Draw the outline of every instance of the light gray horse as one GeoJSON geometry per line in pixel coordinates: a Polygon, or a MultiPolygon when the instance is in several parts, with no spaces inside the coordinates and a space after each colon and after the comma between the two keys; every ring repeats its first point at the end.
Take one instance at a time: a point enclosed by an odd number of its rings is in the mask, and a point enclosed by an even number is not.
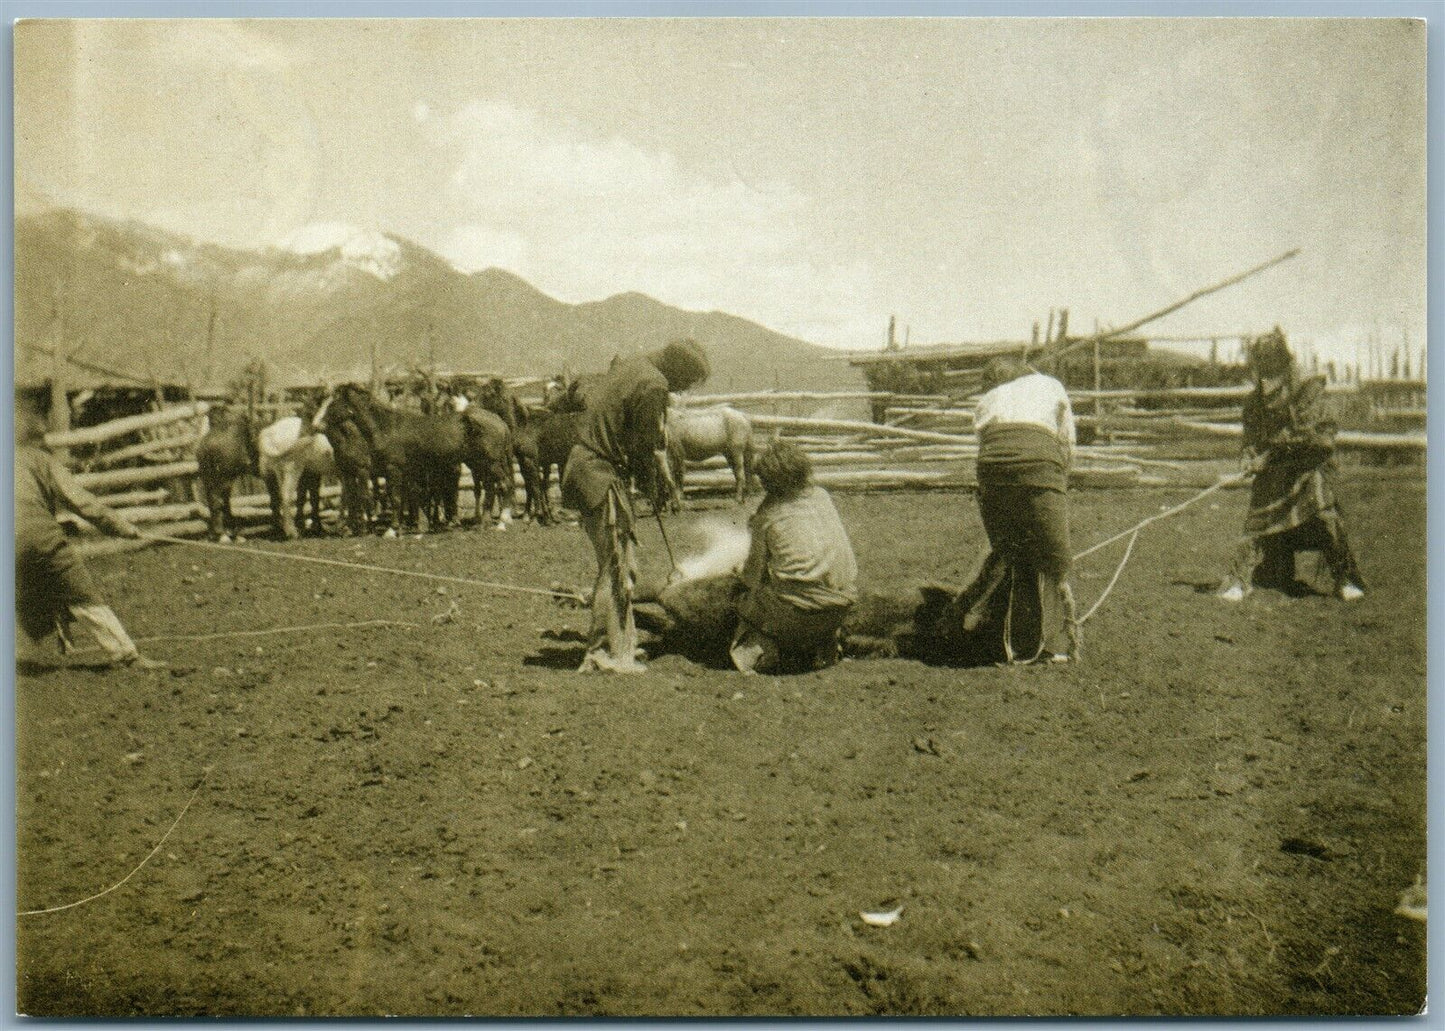
{"type": "Polygon", "coordinates": [[[669,407],[667,419],[668,456],[674,483],[673,509],[680,507],[684,482],[685,461],[701,461],[717,455],[725,457],[736,479],[736,500],[739,505],[745,501],[754,456],[753,429],[747,416],[726,405],[706,408],[669,407]]]}

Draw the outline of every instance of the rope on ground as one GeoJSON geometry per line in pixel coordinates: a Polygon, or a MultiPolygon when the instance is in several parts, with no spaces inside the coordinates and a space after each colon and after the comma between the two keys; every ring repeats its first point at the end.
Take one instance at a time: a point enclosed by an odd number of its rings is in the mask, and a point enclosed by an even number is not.
{"type": "Polygon", "coordinates": [[[135,638],[138,643],[169,641],[202,641],[225,638],[263,636],[277,634],[332,629],[355,629],[385,626],[395,626],[416,629],[420,628],[420,624],[409,622],[379,619],[358,622],[340,623],[333,622],[280,627],[254,630],[244,630],[185,635],[181,634],[159,635],[135,638]]]}
{"type": "Polygon", "coordinates": [[[1164,511],[1150,516],[1131,527],[1073,556],[1075,562],[1128,536],[1129,542],[1113,576],[1103,591],[1086,613],[1077,621],[1080,626],[1089,619],[1102,604],[1119,579],[1131,555],[1134,546],[1142,529],[1150,524],[1172,516],[1217,491],[1246,479],[1251,475],[1248,471],[1227,476],[1175,506],[1164,511]]]}
{"type": "MultiPolygon", "coordinates": [[[[334,622],[280,627],[263,629],[216,632],[201,634],[176,634],[143,636],[132,638],[137,643],[166,642],[191,642],[238,637],[250,637],[333,629],[345,630],[387,626],[420,629],[422,624],[382,619],[374,619],[356,622],[338,623],[334,622]]],[[[102,651],[97,645],[75,649],[71,654],[102,651]]]]}
{"type": "Polygon", "coordinates": [[[103,897],[118,889],[127,882],[157,854],[184,817],[204,785],[210,770],[206,770],[187,802],[155,847],[120,881],[100,892],[74,902],[52,907],[18,912],[17,917],[48,914],[70,909],[80,906],[103,897]]]}
{"type": "Polygon", "coordinates": [[[532,594],[554,599],[559,597],[582,601],[587,601],[576,593],[555,589],[546,589],[382,566],[280,552],[263,548],[249,547],[154,534],[145,534],[146,538],[153,541],[226,551],[252,556],[263,556],[271,558],[398,575],[502,591],[532,594]]]}

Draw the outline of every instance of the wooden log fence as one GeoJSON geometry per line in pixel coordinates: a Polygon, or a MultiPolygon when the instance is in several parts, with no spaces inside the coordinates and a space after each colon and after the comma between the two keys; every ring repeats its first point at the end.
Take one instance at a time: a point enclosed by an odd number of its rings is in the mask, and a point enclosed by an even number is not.
{"type": "Polygon", "coordinates": [[[192,476],[198,471],[197,461],[191,459],[177,462],[151,466],[77,474],[76,479],[81,485],[94,492],[101,492],[115,487],[146,483],[153,483],[164,480],[192,476]]]}
{"type": "Polygon", "coordinates": [[[203,434],[197,432],[167,439],[159,438],[105,452],[95,457],[90,464],[102,468],[113,466],[132,459],[166,451],[188,451],[194,448],[202,438],[203,434]]]}
{"type": "MultiPolygon", "coordinates": [[[[886,423],[816,416],[749,413],[761,448],[770,436],[781,435],[799,445],[813,459],[818,482],[835,489],[973,489],[978,438],[972,431],[974,408],[947,395],[903,395],[872,391],[756,391],[679,398],[689,407],[716,405],[828,404],[840,401],[882,402],[886,423]]],[[[1078,426],[1107,435],[1109,442],[1077,446],[1070,484],[1077,488],[1208,484],[1217,477],[1218,449],[1243,435],[1239,423],[1218,421],[1229,409],[1210,407],[1208,402],[1242,400],[1249,387],[1210,387],[1163,390],[1104,390],[1071,392],[1076,401],[1109,401],[1112,409],[1103,416],[1079,415],[1078,426]],[[1162,403],[1160,408],[1134,407],[1144,400],[1162,403]]],[[[95,447],[77,480],[129,519],[170,536],[198,536],[207,530],[205,506],[196,501],[191,481],[198,468],[192,456],[211,404],[199,402],[46,436],[53,449],[95,447]],[[175,461],[155,461],[175,455],[186,456],[175,461]]],[[[1426,447],[1426,434],[1342,431],[1336,439],[1340,448],[1419,453],[1426,447]]],[[[689,465],[688,493],[730,493],[734,476],[720,457],[689,465]]],[[[234,496],[231,513],[243,526],[270,521],[270,503],[266,493],[234,496]]],[[[458,503],[463,513],[471,512],[471,480],[462,476],[458,503]]],[[[333,482],[322,489],[322,499],[332,506],[341,491],[333,482]]],[[[124,542],[87,540],[85,546],[102,552],[124,542]]],[[[278,415],[290,413],[291,405],[266,406],[278,415]]],[[[514,471],[515,498],[520,502],[522,479],[514,471]]]]}
{"type": "MultiPolygon", "coordinates": [[[[1336,434],[1335,441],[1337,447],[1370,450],[1422,452],[1426,449],[1428,438],[1425,433],[1384,434],[1353,431],[1341,431],[1336,434]]],[[[1229,438],[1243,438],[1243,428],[1240,423],[1211,423],[1186,420],[1174,420],[1174,426],[1196,433],[1229,438]]]]}
{"type": "Polygon", "coordinates": [[[169,408],[162,411],[121,418],[96,426],[45,434],[45,443],[52,448],[68,448],[81,445],[100,444],[137,431],[168,425],[172,423],[205,415],[211,408],[209,402],[201,402],[169,408]]]}

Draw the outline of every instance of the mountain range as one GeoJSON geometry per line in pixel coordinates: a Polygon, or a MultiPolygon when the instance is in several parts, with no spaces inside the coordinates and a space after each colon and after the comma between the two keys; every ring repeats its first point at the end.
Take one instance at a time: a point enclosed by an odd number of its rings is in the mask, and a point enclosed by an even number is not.
{"type": "Polygon", "coordinates": [[[502,268],[464,273],[431,251],[394,235],[337,224],[310,226],[276,247],[248,251],[199,242],[157,228],[60,207],[17,216],[15,223],[16,384],[35,384],[49,377],[55,343],[61,339],[78,382],[112,380],[222,386],[256,357],[266,361],[273,383],[366,380],[374,363],[388,375],[418,367],[519,377],[604,369],[614,354],[653,349],[675,338],[692,337],[705,346],[714,362],[710,390],[825,389],[860,385],[861,379],[842,353],[804,342],[727,313],[684,311],[633,291],[582,304],[563,303],[502,268]]]}

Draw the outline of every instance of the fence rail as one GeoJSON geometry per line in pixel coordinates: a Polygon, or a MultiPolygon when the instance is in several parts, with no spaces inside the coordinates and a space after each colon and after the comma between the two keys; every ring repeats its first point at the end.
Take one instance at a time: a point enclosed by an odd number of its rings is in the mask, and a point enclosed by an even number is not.
{"type": "MultiPolygon", "coordinates": [[[[746,412],[756,430],[792,439],[812,457],[818,482],[840,490],[969,489],[976,485],[977,434],[973,430],[973,404],[948,395],[909,395],[876,391],[792,391],[772,390],[680,397],[687,410],[725,403],[746,412]],[[781,403],[796,411],[835,411],[838,402],[863,403],[885,419],[881,422],[775,412],[781,403]]],[[[1240,423],[1219,421],[1229,410],[1207,407],[1208,400],[1244,398],[1248,387],[1073,391],[1079,428],[1096,433],[1096,443],[1076,446],[1072,487],[1191,485],[1213,482],[1221,470],[1221,452],[1242,436],[1240,423]],[[1131,407],[1145,400],[1150,408],[1131,407]]],[[[212,404],[199,402],[48,436],[46,442],[57,449],[88,447],[77,480],[130,518],[174,537],[204,534],[207,513],[195,484],[197,465],[193,457],[212,404]]],[[[1411,460],[1426,448],[1426,434],[1343,431],[1337,435],[1338,448],[1411,460]]],[[[687,491],[702,494],[732,491],[735,479],[721,458],[688,464],[687,491]]],[[[268,495],[254,492],[233,499],[232,512],[243,525],[270,519],[268,495]]],[[[257,407],[264,420],[290,413],[292,406],[267,404],[257,407]]],[[[470,505],[470,476],[461,479],[461,505],[470,505]]],[[[323,500],[334,501],[340,490],[334,483],[323,488],[323,500]]],[[[514,484],[521,489],[521,474],[514,472],[514,484]]]]}

